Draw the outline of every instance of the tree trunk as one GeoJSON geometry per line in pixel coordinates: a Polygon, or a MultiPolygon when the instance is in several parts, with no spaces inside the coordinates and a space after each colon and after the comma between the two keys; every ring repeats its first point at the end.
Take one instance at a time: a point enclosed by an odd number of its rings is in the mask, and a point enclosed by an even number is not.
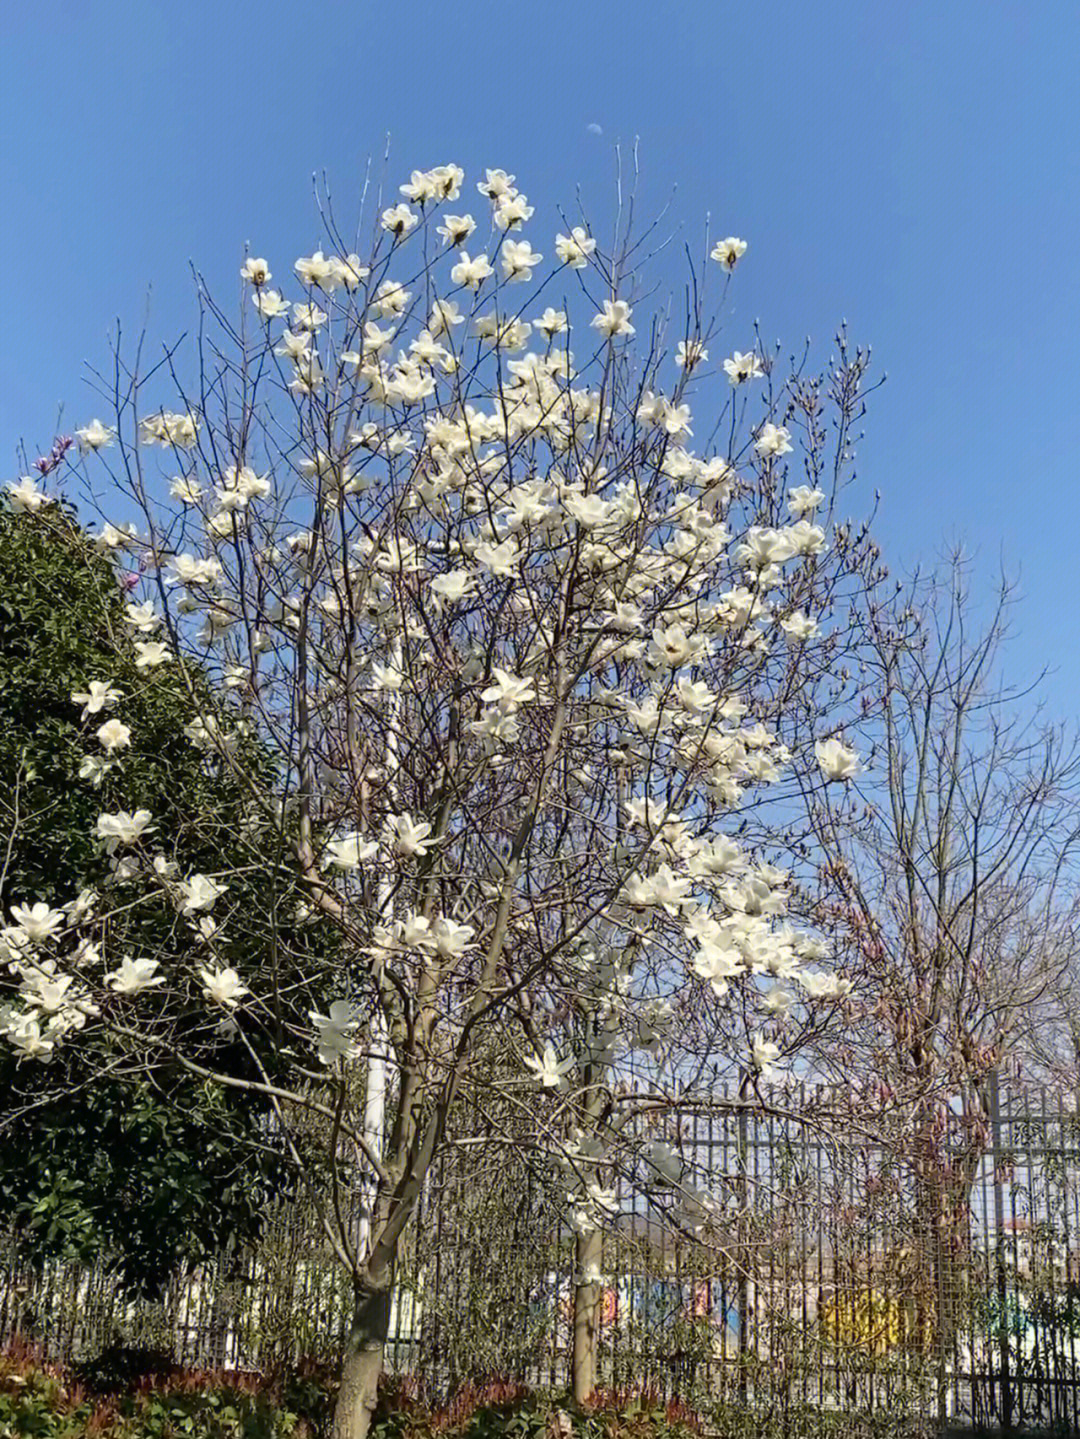
{"type": "Polygon", "coordinates": [[[583,1403],[590,1398],[596,1386],[597,1372],[597,1349],[602,1285],[591,1276],[598,1274],[602,1255],[602,1233],[595,1231],[577,1237],[575,1245],[575,1265],[571,1386],[575,1403],[583,1403]]]}
{"type": "Polygon", "coordinates": [[[378,1385],[383,1369],[385,1348],[389,1327],[392,1283],[388,1275],[358,1286],[353,1320],[342,1365],[341,1382],[335,1409],[332,1434],[334,1439],[366,1439],[376,1403],[378,1385]]]}

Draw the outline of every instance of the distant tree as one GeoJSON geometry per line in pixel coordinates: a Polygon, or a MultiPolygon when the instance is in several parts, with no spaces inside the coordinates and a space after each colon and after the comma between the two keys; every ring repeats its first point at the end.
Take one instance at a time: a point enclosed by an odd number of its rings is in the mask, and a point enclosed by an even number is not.
{"type": "Polygon", "coordinates": [[[1080,848],[1080,749],[1065,728],[1045,721],[1031,701],[1031,689],[1009,688],[1000,681],[1000,651],[1006,636],[1011,591],[1003,583],[988,619],[980,620],[962,560],[944,569],[898,589],[892,602],[868,610],[864,662],[863,730],[874,756],[864,773],[851,773],[845,803],[826,805],[809,795],[825,890],[818,918],[844,945],[857,1010],[844,1039],[822,1059],[846,1091],[881,1113],[912,1183],[918,1242],[929,1298],[954,1289],[946,1270],[963,1239],[972,1182],[990,1141],[994,1077],[1029,1067],[1044,1054],[1046,1026],[1062,1009],[1063,986],[1075,964],[1080,928],[1076,886],[1080,848]]]}

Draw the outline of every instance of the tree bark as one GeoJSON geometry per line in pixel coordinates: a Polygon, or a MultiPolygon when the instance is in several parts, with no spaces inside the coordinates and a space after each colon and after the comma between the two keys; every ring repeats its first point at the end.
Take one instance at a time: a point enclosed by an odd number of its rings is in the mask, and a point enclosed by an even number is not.
{"type": "Polygon", "coordinates": [[[571,1381],[573,1399],[577,1403],[584,1403],[590,1398],[596,1386],[597,1372],[597,1350],[602,1286],[594,1280],[586,1282],[586,1276],[598,1273],[602,1254],[602,1233],[595,1231],[577,1237],[575,1245],[575,1265],[571,1381]]]}
{"type": "Polygon", "coordinates": [[[378,1384],[383,1371],[386,1342],[389,1328],[392,1284],[390,1273],[378,1279],[358,1285],[354,1313],[342,1365],[341,1382],[334,1414],[332,1439],[366,1439],[377,1400],[378,1384]]]}

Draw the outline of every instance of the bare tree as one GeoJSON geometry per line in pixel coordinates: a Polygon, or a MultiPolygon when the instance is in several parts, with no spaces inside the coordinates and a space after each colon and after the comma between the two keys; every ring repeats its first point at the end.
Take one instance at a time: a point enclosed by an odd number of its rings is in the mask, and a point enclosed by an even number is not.
{"type": "Polygon", "coordinates": [[[1008,688],[1000,678],[1000,656],[1006,633],[1011,590],[1003,583],[988,619],[980,623],[967,584],[967,566],[958,557],[946,570],[898,590],[891,603],[870,607],[861,656],[866,684],[858,725],[872,743],[872,761],[840,807],[823,808],[808,794],[816,839],[824,856],[818,920],[846,939],[847,971],[854,981],[853,1020],[845,1036],[822,1060],[844,1087],[878,1106],[912,1175],[928,1284],[937,1298],[950,1260],[964,1236],[971,1183],[989,1142],[990,1086],[998,1072],[1017,1072],[1041,1052],[1044,1026],[1057,1010],[1080,932],[1074,873],[1080,850],[1080,754],[1064,728],[1046,722],[1032,702],[1032,688],[1008,688]]]}

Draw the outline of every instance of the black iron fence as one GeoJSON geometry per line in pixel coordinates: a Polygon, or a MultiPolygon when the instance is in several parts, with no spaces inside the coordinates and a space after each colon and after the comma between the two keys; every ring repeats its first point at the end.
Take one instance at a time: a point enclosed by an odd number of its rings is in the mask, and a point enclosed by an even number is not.
{"type": "MultiPolygon", "coordinates": [[[[773,1420],[812,1409],[894,1417],[960,1425],[1080,1433],[1080,1118],[1075,1100],[1055,1091],[1000,1092],[991,1085],[986,1132],[978,1149],[948,1105],[937,1110],[925,1137],[916,1130],[909,1151],[833,1131],[818,1121],[809,1097],[788,1094],[767,1113],[743,1108],[725,1096],[662,1121],[688,1162],[686,1181],[709,1188],[718,1212],[701,1239],[664,1221],[661,1203],[626,1176],[618,1181],[620,1212],[604,1240],[599,1367],[604,1384],[619,1388],[650,1384],[698,1404],[748,1407],[773,1420]]],[[[389,1363],[444,1389],[467,1377],[497,1375],[555,1387],[567,1381],[574,1240],[566,1226],[565,1195],[524,1146],[498,1147],[481,1132],[464,1132],[430,1185],[395,1287],[389,1363]]],[[[349,1284],[322,1244],[311,1212],[292,1206],[273,1213],[257,1251],[232,1254],[173,1285],[158,1303],[127,1300],[107,1267],[24,1270],[10,1257],[0,1273],[0,1336],[34,1339],[56,1357],[84,1359],[114,1341],[168,1349],[183,1364],[264,1369],[302,1355],[333,1358],[349,1316],[349,1284]]]]}

